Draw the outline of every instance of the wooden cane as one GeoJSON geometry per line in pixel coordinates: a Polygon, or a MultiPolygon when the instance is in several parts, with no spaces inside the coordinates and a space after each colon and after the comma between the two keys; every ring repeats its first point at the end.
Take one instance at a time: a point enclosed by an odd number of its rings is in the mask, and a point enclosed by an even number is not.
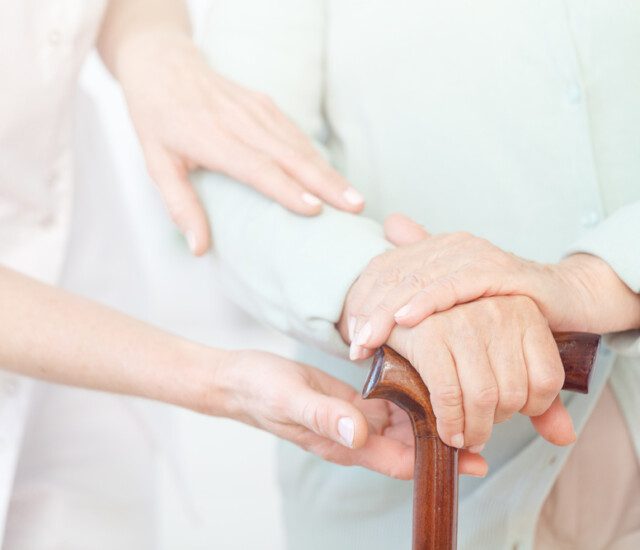
{"type": "MultiPolygon", "coordinates": [[[[452,550],[456,549],[458,497],[457,482],[458,457],[456,449],[443,443],[437,435],[436,419],[431,406],[428,389],[417,372],[409,362],[389,347],[384,346],[378,350],[363,390],[363,398],[382,398],[391,401],[406,411],[412,422],[415,439],[415,453],[413,519],[413,550],[452,550]]],[[[591,373],[600,339],[598,335],[582,333],[562,333],[555,335],[565,373],[564,389],[587,394],[591,373]]]]}

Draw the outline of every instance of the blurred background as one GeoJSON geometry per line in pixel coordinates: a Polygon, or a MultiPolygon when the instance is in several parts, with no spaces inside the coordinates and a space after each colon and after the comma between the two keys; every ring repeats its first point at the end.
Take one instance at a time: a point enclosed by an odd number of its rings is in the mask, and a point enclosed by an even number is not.
{"type": "MultiPolygon", "coordinates": [[[[118,254],[117,237],[109,244],[92,248],[84,261],[89,265],[94,258],[103,257],[107,245],[112,272],[104,272],[104,292],[92,297],[186,337],[214,346],[229,348],[259,348],[290,356],[291,344],[285,338],[259,325],[227,300],[215,280],[215,273],[210,258],[192,258],[178,232],[174,229],[146,172],[141,153],[118,88],[94,54],[85,67],[81,79],[83,94],[77,132],[80,152],[90,150],[91,164],[79,170],[81,192],[91,192],[96,201],[119,202],[122,219],[117,222],[135,255],[118,254]]],[[[277,550],[284,547],[275,474],[275,441],[270,435],[228,420],[207,417],[168,406],[143,404],[151,412],[159,445],[158,463],[149,466],[157,470],[157,505],[160,519],[158,549],[192,550],[220,548],[227,550],[254,548],[277,550]]],[[[195,0],[191,6],[196,33],[203,33],[208,10],[215,8],[215,2],[195,0]]]]}

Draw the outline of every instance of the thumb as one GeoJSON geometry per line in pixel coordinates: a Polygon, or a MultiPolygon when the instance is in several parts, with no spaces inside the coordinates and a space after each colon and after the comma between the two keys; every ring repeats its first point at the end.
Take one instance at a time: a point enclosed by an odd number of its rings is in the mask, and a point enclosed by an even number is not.
{"type": "Polygon", "coordinates": [[[576,436],[572,420],[567,410],[558,395],[547,411],[539,416],[530,418],[534,428],[542,437],[553,444],[562,446],[571,444],[576,441],[576,436]]]}
{"type": "Polygon", "coordinates": [[[368,436],[368,425],[363,413],[353,405],[339,398],[328,396],[310,389],[308,391],[300,392],[296,400],[293,420],[320,436],[329,439],[349,448],[356,449],[364,445],[368,436]]]}
{"type": "Polygon", "coordinates": [[[429,233],[419,224],[403,214],[395,213],[387,217],[384,223],[385,237],[396,246],[400,246],[414,243],[429,237],[429,233]]]}

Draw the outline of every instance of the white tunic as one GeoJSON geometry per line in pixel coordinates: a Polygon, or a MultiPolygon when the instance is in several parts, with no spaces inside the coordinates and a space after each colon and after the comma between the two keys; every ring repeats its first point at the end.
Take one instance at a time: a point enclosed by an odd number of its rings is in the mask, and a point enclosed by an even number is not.
{"type": "MultiPolygon", "coordinates": [[[[114,175],[101,152],[107,147],[97,134],[95,114],[86,100],[81,102],[83,129],[75,126],[79,71],[94,44],[107,0],[0,0],[0,263],[33,277],[132,310],[131,298],[113,293],[114,279],[120,280],[123,273],[136,272],[127,244],[127,226],[113,199],[114,175]],[[75,154],[76,131],[84,134],[83,154],[75,154]],[[106,265],[95,263],[96,249],[106,265]]],[[[149,468],[151,447],[135,409],[125,398],[37,382],[0,371],[0,545],[8,550],[151,548],[153,468],[149,468]]]]}

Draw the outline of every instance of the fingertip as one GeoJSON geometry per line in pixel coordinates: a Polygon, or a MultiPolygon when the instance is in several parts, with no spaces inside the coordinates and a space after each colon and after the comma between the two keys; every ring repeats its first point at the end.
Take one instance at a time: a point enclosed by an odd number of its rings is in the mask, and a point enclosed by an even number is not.
{"type": "Polygon", "coordinates": [[[473,454],[465,451],[461,451],[459,457],[459,474],[464,475],[468,475],[474,477],[484,478],[488,474],[489,468],[488,464],[484,458],[478,454],[473,454]]]}
{"type": "Polygon", "coordinates": [[[199,257],[205,254],[210,249],[210,236],[207,225],[206,229],[202,229],[199,231],[195,229],[188,229],[184,232],[184,236],[190,251],[193,255],[199,257]]]}
{"type": "Polygon", "coordinates": [[[311,217],[319,215],[322,211],[323,207],[322,201],[316,196],[307,192],[305,192],[300,195],[298,200],[293,204],[289,205],[288,209],[299,215],[311,217]]]}
{"type": "Polygon", "coordinates": [[[350,447],[353,449],[358,449],[363,447],[366,443],[368,438],[369,432],[367,421],[359,410],[355,409],[350,416],[350,417],[354,424],[354,429],[352,441],[350,447]]]}

